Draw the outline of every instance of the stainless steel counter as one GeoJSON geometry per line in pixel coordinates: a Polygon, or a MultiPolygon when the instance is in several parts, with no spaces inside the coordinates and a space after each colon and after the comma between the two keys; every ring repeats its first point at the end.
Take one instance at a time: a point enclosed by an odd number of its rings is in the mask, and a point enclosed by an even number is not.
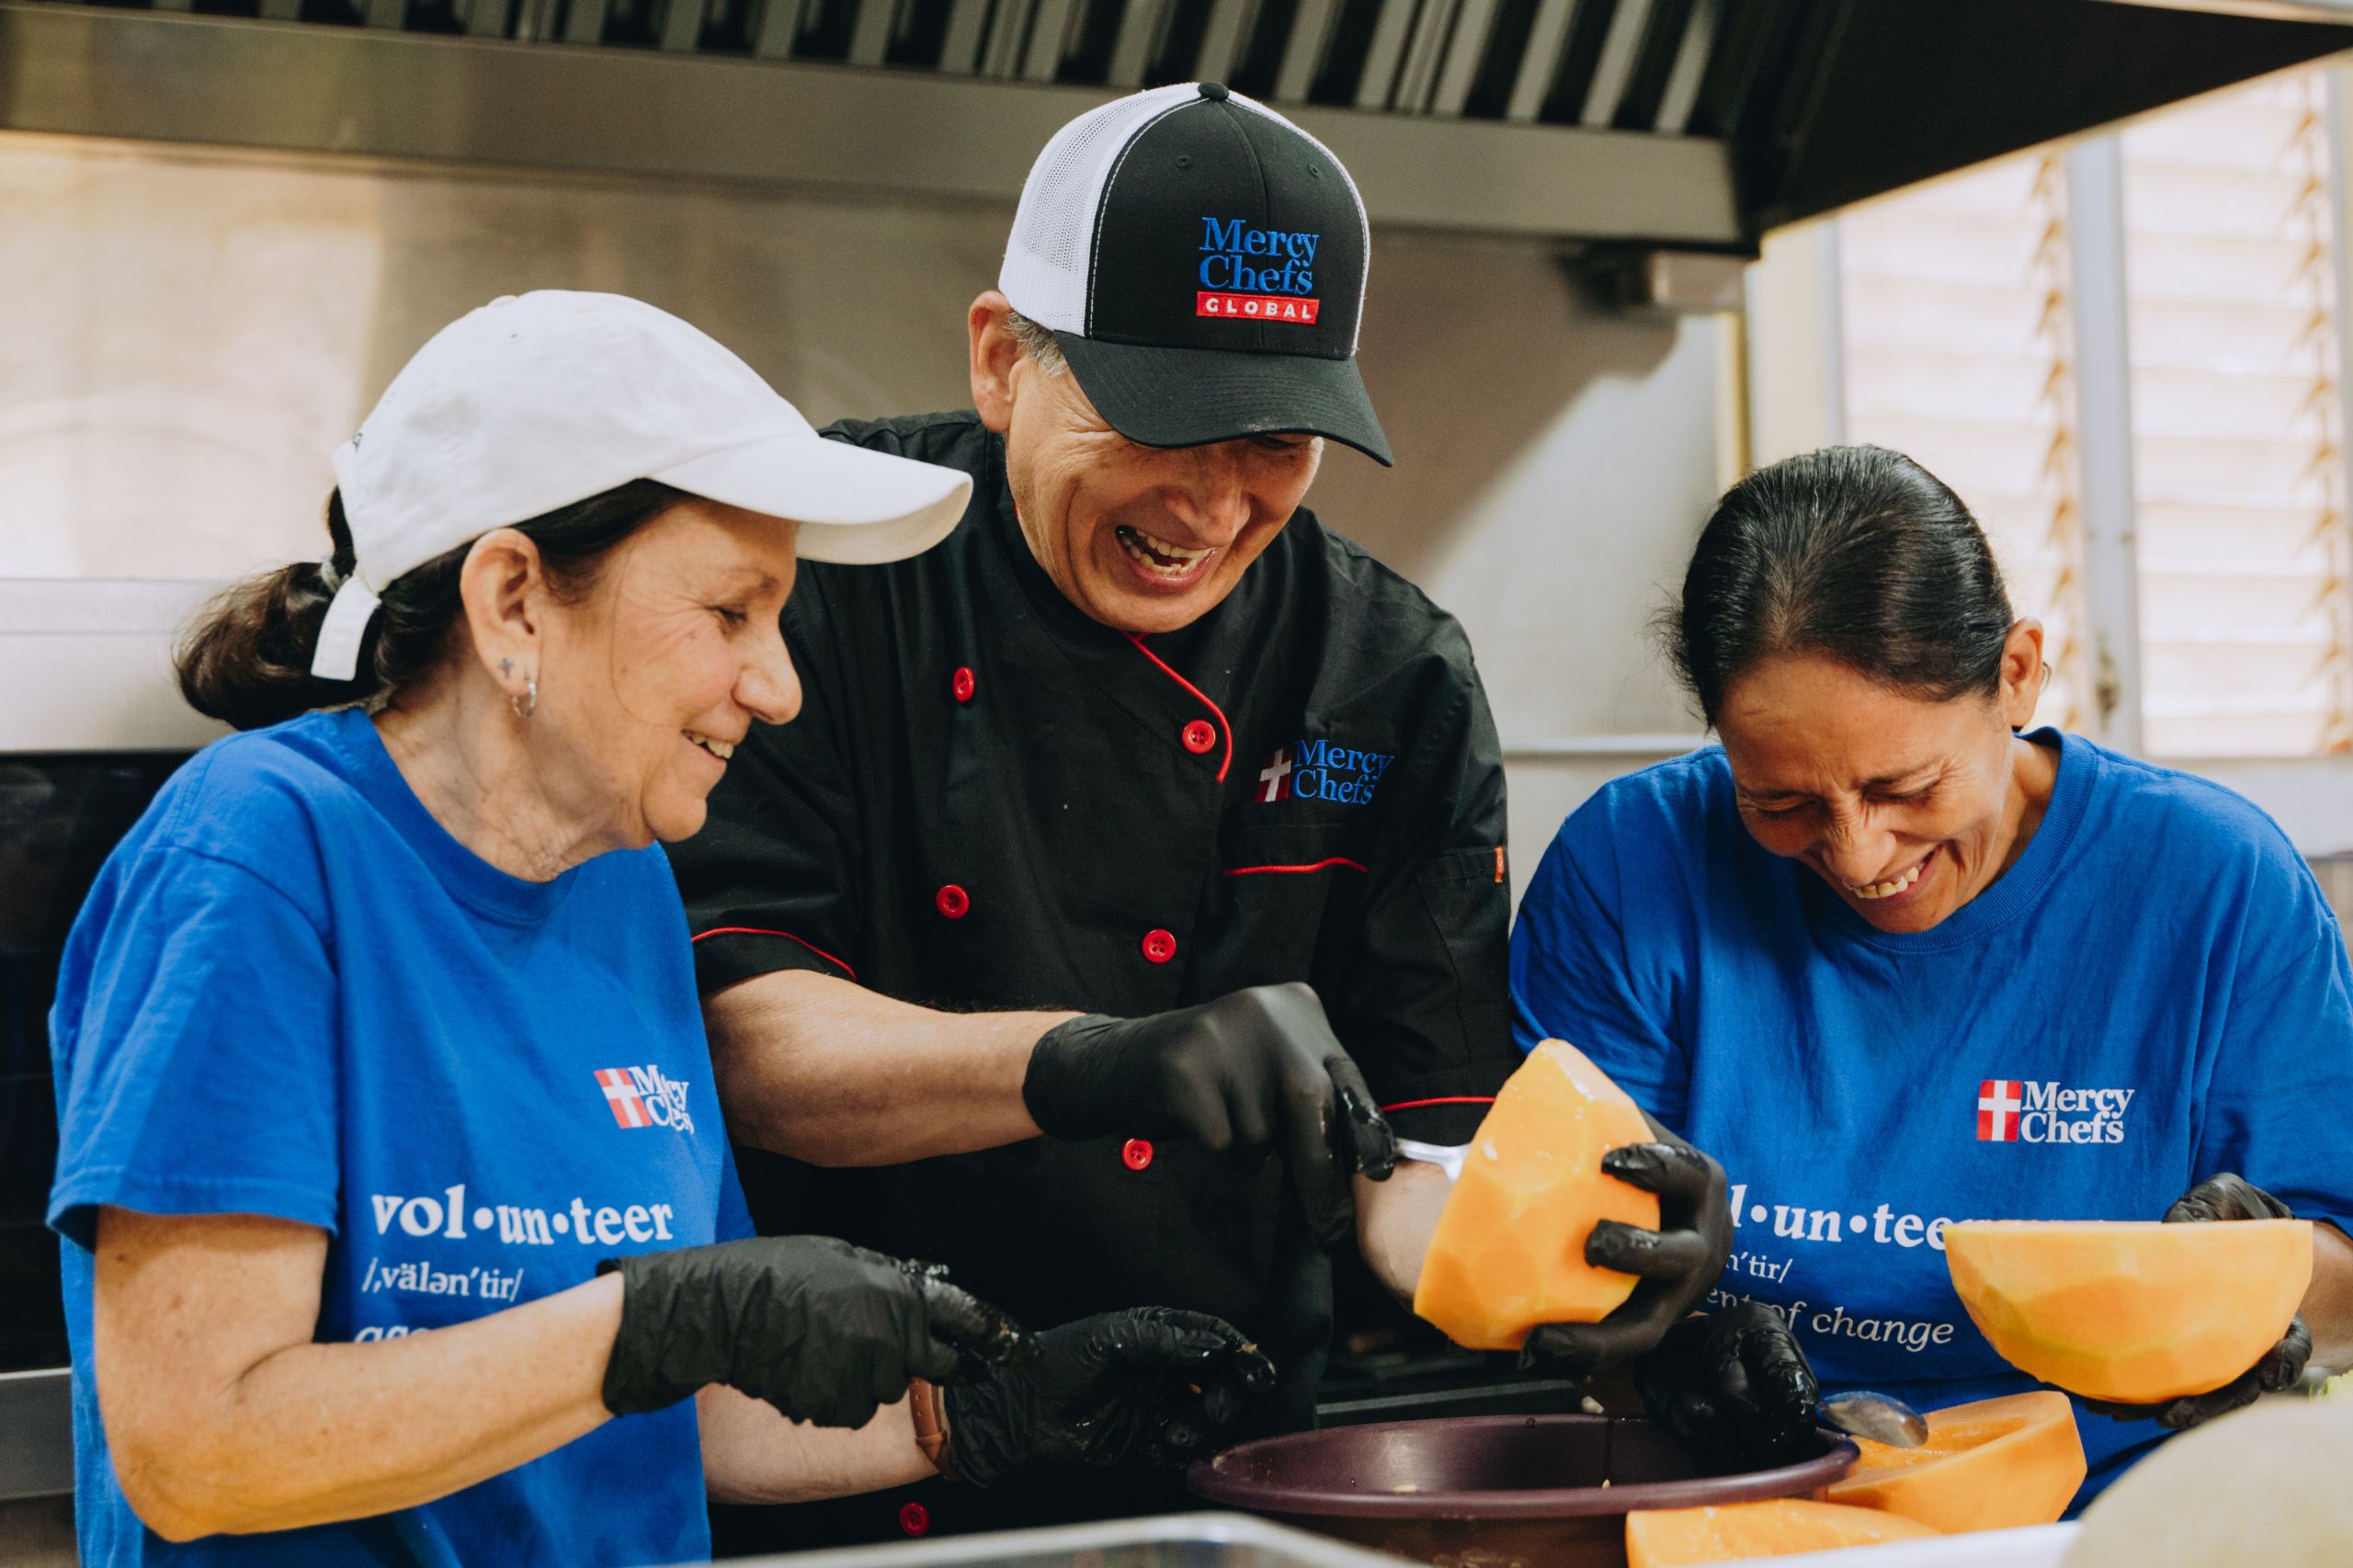
{"type": "Polygon", "coordinates": [[[745,1561],[776,1568],[946,1568],[949,1565],[985,1565],[989,1568],[1396,1568],[1400,1560],[1235,1513],[1206,1512],[834,1551],[804,1552],[745,1561]]]}

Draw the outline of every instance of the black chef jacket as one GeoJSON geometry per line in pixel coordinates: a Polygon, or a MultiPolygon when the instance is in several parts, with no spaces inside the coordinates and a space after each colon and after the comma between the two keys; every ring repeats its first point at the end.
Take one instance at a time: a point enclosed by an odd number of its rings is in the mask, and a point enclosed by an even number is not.
{"type": "MultiPolygon", "coordinates": [[[[688,905],[705,993],[777,970],[806,968],[916,1004],[956,1011],[1063,1008],[1134,1017],[1203,1002],[1251,984],[1307,980],[1401,1135],[1464,1142],[1518,1057],[1508,1031],[1505,785],[1494,724],[1461,626],[1409,585],[1301,509],[1216,609],[1176,633],[1131,638],[1084,616],[1039,567],[1018,529],[997,437],[967,413],[832,426],[827,436],[969,472],[973,500],[949,538],[918,558],[878,567],[804,562],[783,619],[805,706],[790,726],[756,725],[712,795],[708,826],[671,851],[688,905]]],[[[1284,1373],[1262,1426],[1306,1426],[1329,1333],[1330,1277],[1279,1162],[1116,1137],[1085,1143],[1044,1140],[877,1170],[822,1172],[746,1150],[738,1160],[761,1229],[819,1231],[949,1266],[961,1283],[1036,1326],[1142,1303],[1217,1312],[1253,1335],[1284,1373]]],[[[776,1513],[772,1547],[1166,1506],[1172,1495],[1087,1484],[989,1496],[940,1487],[776,1513]]]]}

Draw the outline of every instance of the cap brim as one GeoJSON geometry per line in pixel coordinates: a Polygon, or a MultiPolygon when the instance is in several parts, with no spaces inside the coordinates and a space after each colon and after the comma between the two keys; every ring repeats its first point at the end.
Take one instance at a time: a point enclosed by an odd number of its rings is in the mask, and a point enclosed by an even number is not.
{"type": "Polygon", "coordinates": [[[1354,360],[1299,355],[1124,345],[1057,332],[1054,335],[1082,388],[1107,422],[1127,438],[1152,447],[1179,448],[1261,435],[1313,434],[1342,442],[1387,466],[1393,460],[1354,360]]]}
{"type": "Polygon", "coordinates": [[[804,560],[849,564],[875,564],[904,559],[930,549],[951,532],[966,508],[972,480],[961,472],[818,437],[783,434],[700,457],[648,477],[704,498],[800,523],[796,553],[804,560]]]}

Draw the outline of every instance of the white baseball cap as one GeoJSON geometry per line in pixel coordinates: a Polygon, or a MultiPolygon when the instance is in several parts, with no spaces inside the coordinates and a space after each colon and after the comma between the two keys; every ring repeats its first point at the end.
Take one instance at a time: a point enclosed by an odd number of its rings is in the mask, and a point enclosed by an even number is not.
{"type": "Polygon", "coordinates": [[[349,680],[382,590],[405,573],[494,528],[526,521],[639,479],[651,479],[712,501],[799,522],[798,555],[813,561],[860,564],[899,560],[927,550],[950,532],[964,510],[972,482],[961,472],[826,439],[738,357],[696,327],[649,304],[617,294],[546,290],[498,299],[440,330],[401,369],[353,437],[336,449],[332,463],[356,556],[356,571],[339,585],[322,627],[311,673],[323,679],[349,680]]]}

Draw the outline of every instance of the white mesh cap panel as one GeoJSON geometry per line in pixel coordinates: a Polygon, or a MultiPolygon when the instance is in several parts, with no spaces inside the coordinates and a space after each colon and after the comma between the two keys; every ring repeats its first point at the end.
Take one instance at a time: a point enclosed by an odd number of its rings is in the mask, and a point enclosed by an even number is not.
{"type": "Polygon", "coordinates": [[[1281,125],[1316,148],[1342,175],[1359,225],[1364,270],[1357,319],[1352,327],[1349,349],[1352,358],[1358,350],[1362,321],[1361,299],[1369,297],[1371,254],[1369,223],[1359,192],[1345,165],[1317,139],[1267,106],[1238,93],[1231,93],[1228,101],[1281,125]]]}
{"type": "Polygon", "coordinates": [[[1113,167],[1137,133],[1156,118],[1199,98],[1198,85],[1188,82],[1134,94],[1078,117],[1057,131],[1038,157],[1025,181],[1000,274],[999,288],[1018,312],[1051,330],[1085,334],[1094,229],[1113,167]]]}

